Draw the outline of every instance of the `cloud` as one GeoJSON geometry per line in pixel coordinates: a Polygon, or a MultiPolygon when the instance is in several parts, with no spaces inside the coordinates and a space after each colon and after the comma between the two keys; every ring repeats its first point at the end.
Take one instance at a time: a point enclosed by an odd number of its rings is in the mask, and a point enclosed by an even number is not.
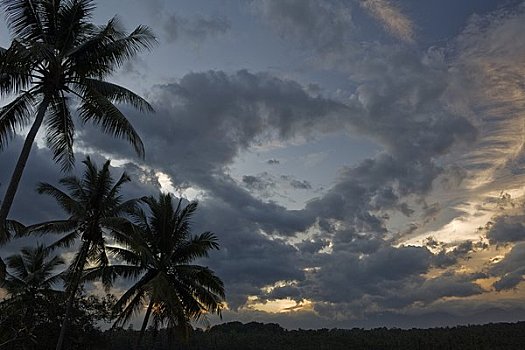
{"type": "Polygon", "coordinates": [[[257,14],[261,15],[269,23],[270,27],[277,31],[282,37],[289,39],[295,39],[301,45],[305,47],[315,47],[318,51],[329,50],[340,50],[345,44],[347,40],[348,34],[353,28],[351,9],[338,1],[294,0],[259,0],[251,3],[257,14]]]}
{"type": "Polygon", "coordinates": [[[270,180],[266,179],[263,178],[268,175],[268,173],[264,173],[258,176],[245,175],[242,177],[242,181],[245,186],[251,189],[253,189],[259,191],[265,191],[269,189],[270,188],[275,188],[276,184],[270,180]]]}
{"type": "Polygon", "coordinates": [[[365,9],[381,23],[390,34],[403,41],[410,43],[414,41],[414,30],[412,22],[407,16],[402,13],[398,7],[387,0],[360,0],[360,5],[365,9]]]}
{"type": "Polygon", "coordinates": [[[525,227],[522,222],[523,218],[524,217],[519,216],[510,218],[504,217],[499,219],[495,222],[487,233],[487,237],[492,244],[517,242],[525,240],[525,227]]]}
{"type": "Polygon", "coordinates": [[[231,23],[226,17],[216,16],[197,16],[190,18],[184,17],[173,13],[163,20],[163,29],[168,42],[173,42],[180,39],[195,42],[202,42],[208,39],[227,33],[231,28],[231,23]]]}
{"type": "Polygon", "coordinates": [[[506,256],[502,260],[491,267],[489,272],[494,276],[499,276],[500,278],[493,284],[494,288],[498,291],[506,290],[514,288],[522,281],[525,274],[525,243],[521,242],[516,244],[506,256]]]}

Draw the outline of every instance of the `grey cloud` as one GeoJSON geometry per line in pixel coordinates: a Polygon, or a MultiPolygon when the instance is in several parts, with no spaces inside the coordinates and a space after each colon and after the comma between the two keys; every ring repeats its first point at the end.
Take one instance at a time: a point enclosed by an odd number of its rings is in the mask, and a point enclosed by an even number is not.
{"type": "MultiPolygon", "coordinates": [[[[205,173],[222,171],[222,167],[232,162],[238,152],[258,143],[262,143],[276,136],[280,139],[287,140],[298,135],[314,135],[318,133],[335,131],[341,123],[341,114],[349,108],[340,103],[319,97],[312,97],[296,82],[277,78],[264,73],[254,74],[242,70],[230,75],[217,70],[204,73],[190,73],[183,77],[179,82],[156,87],[154,91],[154,103],[158,114],[146,118],[133,112],[128,113],[130,118],[145,140],[147,149],[153,150],[147,154],[148,163],[154,166],[167,167],[165,153],[170,155],[169,163],[178,165],[173,174],[179,173],[182,179],[194,177],[194,173],[201,169],[205,173]],[[162,149],[164,152],[153,151],[162,149]]],[[[86,129],[82,139],[92,146],[98,146],[112,152],[122,154],[127,158],[131,158],[132,154],[124,144],[112,141],[111,147],[90,129],[86,129]]]]}
{"type": "Polygon", "coordinates": [[[202,203],[200,210],[196,217],[198,221],[216,233],[220,242],[221,250],[213,254],[208,262],[218,274],[226,283],[228,294],[228,302],[230,306],[237,308],[245,303],[247,295],[262,295],[261,288],[274,283],[279,280],[304,280],[304,274],[298,261],[298,250],[281,240],[271,240],[259,232],[257,221],[245,216],[238,208],[217,200],[209,200],[202,203]]]}
{"type": "Polygon", "coordinates": [[[253,189],[260,191],[264,191],[270,188],[275,188],[276,184],[270,180],[264,177],[269,174],[265,173],[264,173],[259,176],[245,175],[242,178],[242,180],[243,184],[247,186],[248,188],[253,189]]]}
{"type": "Polygon", "coordinates": [[[209,38],[210,38],[227,33],[231,28],[231,23],[227,18],[218,16],[210,16],[206,17],[202,16],[198,16],[191,18],[187,18],[176,14],[172,14],[163,20],[163,27],[166,37],[169,42],[173,42],[180,39],[183,39],[195,42],[201,42],[209,38]]]}
{"type": "Polygon", "coordinates": [[[513,271],[504,275],[492,285],[496,291],[502,291],[511,289],[516,288],[518,284],[524,280],[525,268],[521,268],[513,271]]]}
{"type": "Polygon", "coordinates": [[[512,218],[502,217],[495,222],[489,230],[487,234],[487,237],[491,243],[495,244],[500,243],[504,243],[517,242],[525,240],[525,227],[521,221],[521,217],[512,218]]]}
{"type": "Polygon", "coordinates": [[[266,297],[271,300],[280,299],[290,298],[294,300],[301,300],[302,298],[301,294],[301,290],[295,286],[291,285],[286,286],[274,288],[270,293],[268,293],[266,297]]]}
{"type": "Polygon", "coordinates": [[[483,293],[483,290],[480,286],[473,282],[474,280],[486,276],[478,274],[464,275],[448,272],[438,277],[432,278],[425,281],[420,288],[416,290],[417,297],[418,301],[432,302],[444,297],[465,297],[483,293]]]}
{"type": "Polygon", "coordinates": [[[310,189],[312,188],[311,184],[307,181],[306,180],[302,180],[292,179],[289,184],[295,189],[310,189]]]}
{"type": "Polygon", "coordinates": [[[339,50],[348,42],[348,34],[353,31],[354,27],[352,20],[350,8],[339,1],[292,0],[263,0],[252,2],[255,11],[266,19],[271,27],[277,31],[282,37],[289,39],[295,39],[297,43],[306,47],[313,47],[320,52],[324,50],[339,50]]]}
{"type": "Polygon", "coordinates": [[[525,243],[521,242],[516,244],[506,256],[502,260],[491,267],[489,273],[493,276],[499,277],[499,280],[492,284],[497,291],[511,289],[515,287],[522,281],[525,274],[525,243]]]}
{"type": "Polygon", "coordinates": [[[431,263],[431,254],[426,248],[406,247],[399,248],[383,247],[372,254],[360,258],[360,255],[341,251],[327,255],[319,270],[313,273],[304,284],[303,292],[306,297],[316,300],[334,303],[358,300],[365,295],[384,297],[387,293],[391,293],[402,288],[409,280],[420,279],[419,275],[427,271],[431,263]]]}
{"type": "Polygon", "coordinates": [[[294,245],[299,249],[299,251],[303,254],[315,254],[319,252],[319,251],[329,245],[329,241],[321,239],[306,239],[294,245]]]}

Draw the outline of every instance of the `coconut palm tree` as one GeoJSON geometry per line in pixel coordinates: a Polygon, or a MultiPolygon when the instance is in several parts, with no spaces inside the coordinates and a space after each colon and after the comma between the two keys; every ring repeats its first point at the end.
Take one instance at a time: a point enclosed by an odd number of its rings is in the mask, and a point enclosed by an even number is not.
{"type": "Polygon", "coordinates": [[[131,234],[129,239],[124,247],[111,247],[107,249],[129,265],[115,265],[100,269],[95,268],[87,272],[87,278],[96,279],[101,278],[110,282],[114,276],[125,271],[129,276],[141,273],[141,277],[120,297],[115,306],[119,315],[114,325],[124,325],[141,307],[147,306],[137,344],[138,349],[151,316],[155,330],[165,324],[170,331],[177,330],[188,331],[191,320],[201,320],[209,313],[221,314],[225,294],[223,282],[209,268],[194,264],[193,261],[198,258],[207,257],[210,249],[218,249],[217,237],[208,231],[194,237],[191,232],[190,220],[197,207],[197,203],[193,202],[182,208],[182,198],[175,209],[170,194],[160,194],[158,199],[151,197],[143,198],[150,212],[149,216],[141,209],[133,213],[133,220],[138,230],[131,234]]]}
{"type": "Polygon", "coordinates": [[[109,260],[106,250],[107,234],[118,241],[126,240],[126,230],[132,229],[131,223],[123,217],[128,212],[133,210],[138,201],[134,200],[124,201],[119,193],[123,184],[131,180],[124,172],[119,180],[115,182],[110,173],[110,161],[106,162],[100,170],[88,157],[84,162],[86,169],[81,179],[73,176],[62,178],[59,182],[69,193],[47,183],[41,183],[37,189],[40,194],[45,194],[54,198],[68,216],[66,219],[46,222],[27,227],[29,232],[42,234],[53,233],[62,234],[61,238],[48,248],[52,249],[62,247],[70,247],[74,244],[78,244],[78,250],[68,270],[66,278],[66,290],[68,294],[68,306],[57,345],[57,349],[62,349],[65,333],[70,322],[70,318],[76,293],[83,281],[82,276],[85,269],[90,264],[99,267],[108,266],[109,260]]]}
{"type": "Polygon", "coordinates": [[[144,26],[139,26],[129,34],[123,30],[117,18],[112,18],[106,25],[98,26],[89,22],[95,7],[94,0],[0,0],[13,40],[7,49],[0,49],[0,97],[15,97],[11,102],[0,108],[0,149],[6,147],[17,131],[31,124],[0,209],[0,236],[5,236],[5,222],[11,207],[33,143],[41,126],[45,125],[47,146],[52,150],[54,161],[60,163],[63,170],[69,170],[74,164],[73,142],[75,130],[70,104],[74,101],[80,122],[98,125],[103,132],[128,140],[140,156],[144,156],[144,148],[140,137],[115,103],[126,103],[142,111],[152,111],[152,107],[142,98],[124,87],[105,81],[113,72],[144,49],[150,49],[156,40],[150,29],[144,26]]]}
{"type": "Polygon", "coordinates": [[[16,341],[32,341],[33,329],[35,325],[34,318],[35,308],[39,306],[41,301],[59,292],[52,289],[63,278],[55,270],[65,263],[60,257],[49,257],[49,251],[44,246],[40,245],[35,248],[23,248],[20,253],[9,257],[7,261],[7,272],[5,278],[0,281],[0,287],[6,290],[9,297],[0,303],[0,307],[2,315],[1,328],[7,331],[9,339],[0,339],[0,347],[16,341]]]}

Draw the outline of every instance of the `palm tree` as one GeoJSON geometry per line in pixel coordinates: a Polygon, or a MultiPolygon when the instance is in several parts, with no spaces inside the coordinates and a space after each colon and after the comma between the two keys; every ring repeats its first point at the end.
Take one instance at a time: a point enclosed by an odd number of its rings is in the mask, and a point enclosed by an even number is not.
{"type": "MultiPolygon", "coordinates": [[[[0,149],[5,148],[16,132],[32,123],[13,173],[0,209],[0,224],[3,226],[9,213],[34,140],[41,126],[45,124],[47,145],[53,152],[55,161],[61,164],[62,170],[69,170],[74,164],[73,142],[75,129],[69,104],[74,100],[81,123],[92,123],[101,127],[103,132],[128,140],[140,156],[144,156],[144,148],[141,139],[127,119],[114,103],[127,103],[142,111],[153,111],[152,107],[141,97],[121,86],[105,81],[115,70],[142,50],[151,48],[156,38],[146,26],[139,26],[129,34],[123,30],[117,18],[113,18],[105,25],[97,26],[89,22],[95,7],[93,0],[0,0],[0,4],[4,9],[7,23],[12,35],[12,42],[9,48],[0,50],[0,97],[14,96],[13,101],[0,108],[0,149]]],[[[0,236],[5,236],[5,227],[0,228],[0,236]]]]}
{"type": "Polygon", "coordinates": [[[133,216],[134,223],[138,229],[124,247],[109,247],[108,250],[129,264],[109,266],[103,269],[93,269],[87,273],[87,278],[95,279],[106,276],[104,280],[111,281],[112,277],[124,271],[130,276],[142,273],[141,277],[120,297],[115,306],[119,315],[114,325],[124,325],[143,306],[147,306],[138,341],[136,346],[139,347],[150,318],[153,317],[153,325],[156,330],[162,325],[166,325],[170,331],[177,329],[188,332],[191,321],[205,318],[207,313],[221,314],[225,295],[223,282],[209,268],[193,264],[194,259],[208,256],[209,250],[218,248],[217,237],[208,231],[194,237],[191,233],[190,220],[197,207],[197,203],[193,202],[181,209],[182,198],[175,209],[170,194],[160,194],[159,198],[149,197],[141,199],[146,203],[151,215],[148,217],[143,210],[136,210],[133,216]]]}
{"type": "Polygon", "coordinates": [[[56,349],[61,349],[72,311],[75,295],[82,282],[82,277],[84,270],[89,264],[99,267],[107,266],[109,261],[106,251],[106,232],[119,242],[125,240],[125,231],[131,229],[132,225],[123,216],[128,212],[133,210],[137,202],[136,200],[123,201],[119,193],[123,184],[131,180],[124,172],[119,180],[115,182],[110,173],[110,161],[106,162],[100,170],[88,157],[84,162],[86,168],[82,179],[73,176],[62,178],[59,182],[68,190],[69,194],[58,188],[46,183],[41,183],[37,189],[39,193],[52,196],[67,214],[67,219],[46,222],[28,227],[29,232],[42,234],[49,233],[56,233],[64,235],[48,248],[70,247],[76,243],[80,246],[68,270],[66,281],[66,290],[68,294],[67,308],[56,349]]]}
{"type": "Polygon", "coordinates": [[[5,279],[0,280],[0,287],[4,288],[9,295],[9,298],[3,301],[0,305],[5,323],[1,328],[6,329],[10,326],[9,339],[2,339],[0,346],[13,342],[21,340],[32,340],[34,324],[34,308],[38,306],[43,299],[48,298],[52,295],[60,292],[51,289],[61,280],[62,276],[55,273],[57,268],[65,263],[60,257],[49,257],[49,251],[44,246],[40,245],[35,248],[23,248],[19,254],[11,256],[7,259],[7,265],[8,269],[5,279]]]}

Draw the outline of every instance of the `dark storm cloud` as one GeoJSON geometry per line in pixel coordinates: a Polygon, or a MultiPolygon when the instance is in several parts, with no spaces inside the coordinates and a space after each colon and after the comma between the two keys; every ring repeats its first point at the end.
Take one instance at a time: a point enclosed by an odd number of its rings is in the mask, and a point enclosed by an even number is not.
{"type": "MultiPolygon", "coordinates": [[[[164,168],[174,166],[172,173],[182,180],[193,179],[199,183],[211,175],[222,172],[224,166],[230,164],[240,151],[275,138],[286,141],[296,136],[313,135],[325,132],[335,131],[340,123],[340,112],[349,108],[345,105],[323,98],[309,96],[302,86],[293,81],[280,79],[264,73],[255,74],[245,71],[239,71],[231,75],[218,71],[212,71],[204,73],[189,73],[176,83],[158,86],[154,90],[154,105],[158,111],[155,115],[146,117],[133,112],[128,113],[133,123],[140,131],[146,143],[148,165],[164,168]]],[[[85,129],[82,139],[91,146],[98,146],[109,151],[122,154],[129,158],[133,157],[127,145],[115,142],[111,138],[103,139],[91,129],[85,129]],[[107,148],[108,142],[113,143],[107,148]]]]}
{"type": "MultiPolygon", "coordinates": [[[[61,176],[60,169],[53,161],[53,154],[46,148],[39,148],[34,144],[23,176],[10,215],[11,218],[25,222],[30,222],[43,221],[55,217],[58,207],[55,205],[49,205],[43,197],[37,194],[36,189],[39,182],[46,182],[53,183],[61,176]]],[[[7,187],[23,144],[22,137],[17,136],[10,143],[7,149],[3,150],[0,154],[0,198],[4,198],[4,192],[7,187]]]]}
{"type": "Polygon", "coordinates": [[[214,253],[207,263],[211,263],[213,268],[225,281],[228,288],[228,304],[235,309],[245,303],[247,295],[260,295],[262,287],[272,284],[279,280],[304,280],[304,274],[298,261],[299,255],[297,249],[280,240],[272,240],[260,233],[260,228],[257,221],[245,216],[238,208],[217,199],[212,199],[202,202],[196,220],[204,228],[211,229],[217,233],[221,247],[220,251],[214,253]]]}
{"type": "Polygon", "coordinates": [[[210,17],[199,16],[188,18],[176,14],[172,14],[163,20],[163,29],[168,42],[173,42],[180,39],[195,42],[201,42],[213,37],[227,33],[231,27],[231,23],[227,18],[218,16],[208,16],[210,17]]]}
{"type": "Polygon", "coordinates": [[[274,299],[284,299],[288,298],[299,301],[302,299],[301,293],[301,289],[296,287],[297,286],[289,285],[291,286],[278,287],[274,288],[269,294],[268,292],[267,298],[271,300],[274,299]]]}
{"type": "Polygon", "coordinates": [[[312,299],[331,303],[348,302],[361,299],[364,295],[385,297],[386,294],[398,291],[406,284],[413,279],[420,279],[419,275],[427,271],[431,263],[431,253],[424,248],[409,247],[401,248],[383,247],[373,254],[360,258],[360,255],[343,251],[339,251],[325,256],[325,261],[320,261],[323,265],[308,278],[303,287],[305,296],[312,299]]]}
{"type": "Polygon", "coordinates": [[[503,243],[507,243],[523,241],[525,240],[525,226],[522,222],[523,218],[520,216],[516,217],[504,217],[500,218],[492,225],[487,234],[487,238],[494,244],[503,243]]]}
{"type": "Polygon", "coordinates": [[[525,271],[525,243],[521,242],[516,244],[506,256],[502,260],[491,267],[489,272],[494,276],[498,276],[501,278],[493,284],[494,287],[497,291],[515,288],[524,279],[525,271]]]}

